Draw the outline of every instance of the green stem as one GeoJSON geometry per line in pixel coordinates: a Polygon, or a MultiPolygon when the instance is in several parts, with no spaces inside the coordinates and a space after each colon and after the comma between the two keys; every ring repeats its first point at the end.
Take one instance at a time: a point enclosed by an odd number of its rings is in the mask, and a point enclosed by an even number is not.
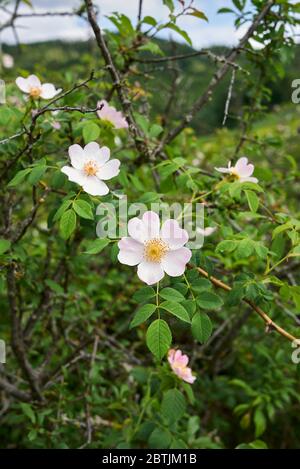
{"type": "Polygon", "coordinates": [[[194,300],[195,300],[195,297],[191,286],[184,272],[183,276],[184,274],[184,278],[188,288],[189,289],[194,300]]]}

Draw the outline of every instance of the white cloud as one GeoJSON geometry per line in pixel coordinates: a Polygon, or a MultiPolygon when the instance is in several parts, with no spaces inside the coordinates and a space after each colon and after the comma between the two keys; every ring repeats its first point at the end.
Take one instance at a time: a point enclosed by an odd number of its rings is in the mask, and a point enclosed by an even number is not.
{"type": "MultiPolygon", "coordinates": [[[[206,47],[211,45],[222,44],[231,45],[237,42],[238,36],[233,25],[233,17],[229,15],[216,15],[217,9],[221,6],[232,4],[230,0],[196,0],[197,7],[205,12],[210,19],[209,23],[190,16],[180,20],[179,25],[188,32],[195,48],[206,47]]],[[[17,22],[19,38],[21,42],[26,43],[58,39],[69,40],[85,40],[91,36],[91,32],[86,22],[76,17],[56,17],[20,18],[17,22]]],[[[106,28],[113,28],[106,16],[116,10],[129,16],[132,20],[136,21],[138,6],[138,0],[95,0],[100,10],[100,24],[106,28]]],[[[61,0],[33,0],[34,11],[38,12],[53,11],[67,11],[80,6],[80,0],[65,0],[62,5],[61,0]]],[[[162,0],[144,0],[143,7],[143,15],[151,15],[161,21],[166,21],[168,17],[168,8],[162,4],[162,0]]],[[[5,29],[1,37],[2,42],[14,43],[15,39],[11,29],[5,29]]],[[[160,37],[170,38],[170,30],[161,32],[160,37]]],[[[25,5],[19,10],[24,13],[31,12],[30,8],[25,5]]],[[[178,34],[172,32],[172,37],[179,41],[183,40],[178,34]]],[[[1,11],[0,21],[4,21],[7,17],[1,11]]]]}

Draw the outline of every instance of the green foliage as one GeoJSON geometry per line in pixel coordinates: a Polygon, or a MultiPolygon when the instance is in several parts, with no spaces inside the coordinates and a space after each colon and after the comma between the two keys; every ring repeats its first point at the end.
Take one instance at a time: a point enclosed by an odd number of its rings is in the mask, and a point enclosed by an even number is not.
{"type": "MultiPolygon", "coordinates": [[[[219,46],[192,58],[191,40],[180,19],[185,15],[206,22],[207,14],[191,6],[185,10],[181,2],[162,0],[168,19],[161,23],[153,16],[142,16],[137,27],[120,11],[108,16],[116,32],[106,31],[104,36],[121,80],[112,83],[107,68],[95,42],[22,45],[21,50],[3,45],[4,51],[14,54],[16,66],[3,72],[7,87],[7,104],[0,107],[1,156],[0,299],[1,312],[0,338],[7,342],[7,363],[1,370],[9,390],[0,384],[4,404],[1,410],[0,438],[2,447],[51,448],[219,448],[255,449],[299,447],[299,366],[290,359],[299,353],[269,324],[265,330],[265,314],[294,336],[299,336],[300,287],[299,282],[300,231],[299,212],[299,108],[290,104],[291,84],[299,69],[299,50],[285,30],[298,25],[299,5],[283,1],[258,27],[254,38],[262,47],[254,50],[248,42],[239,54],[226,126],[221,126],[231,73],[204,99],[206,106],[190,121],[189,110],[202,95],[218,67],[223,67],[229,50],[219,46]],[[125,194],[129,203],[142,202],[150,209],[152,203],[204,203],[204,226],[218,228],[194,252],[183,276],[165,276],[158,285],[144,286],[136,274],[136,266],[122,265],[118,260],[120,235],[96,237],[96,224],[111,220],[111,212],[100,216],[96,207],[117,209],[125,194]],[[110,191],[106,196],[92,196],[61,172],[61,167],[69,164],[68,147],[74,143],[82,146],[94,140],[110,149],[112,157],[121,160],[121,173],[108,183],[110,191]],[[45,109],[34,121],[37,111],[50,101],[25,99],[15,84],[15,76],[33,73],[67,92],[49,107],[61,107],[56,115],[45,109]],[[106,98],[119,111],[132,117],[138,129],[116,129],[111,123],[99,119],[94,110],[98,100],[106,98]],[[253,163],[259,183],[239,181],[235,175],[223,175],[214,170],[244,155],[253,163]],[[188,384],[172,364],[168,353],[170,348],[187,355],[196,382],[188,384]],[[161,31],[173,33],[182,43],[167,42],[155,37],[161,31]],[[174,139],[167,133],[181,123],[184,115],[188,123],[174,139]],[[185,60],[169,61],[169,55],[187,55],[185,60]],[[91,442],[87,437],[88,424],[92,429],[91,442]],[[96,71],[89,81],[90,70],[96,71]],[[16,341],[23,340],[23,349],[16,341]]],[[[237,28],[261,12],[264,2],[235,0],[230,8],[220,8],[219,13],[233,13],[237,28]]],[[[117,229],[123,230],[126,222],[118,220],[117,229]]],[[[173,216],[181,221],[182,213],[173,216]]]]}

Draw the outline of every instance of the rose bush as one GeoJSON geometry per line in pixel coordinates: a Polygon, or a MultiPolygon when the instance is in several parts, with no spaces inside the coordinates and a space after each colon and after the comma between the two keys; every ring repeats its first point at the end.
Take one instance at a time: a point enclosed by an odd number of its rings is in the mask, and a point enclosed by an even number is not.
{"type": "MultiPolygon", "coordinates": [[[[3,447],[118,448],[137,447],[158,448],[293,447],[298,446],[299,370],[291,358],[299,331],[298,311],[300,303],[299,270],[299,145],[297,109],[289,107],[267,113],[271,82],[281,78],[294,41],[286,32],[298,22],[295,2],[253,1],[247,17],[247,31],[232,51],[191,51],[170,57],[155,36],[162,30],[171,30],[191,46],[187,32],[180,27],[182,17],[205,21],[207,16],[190,2],[161,1],[169,16],[164,24],[141,12],[136,24],[119,12],[109,16],[117,32],[102,32],[93,1],[86,0],[75,14],[83,17],[95,38],[88,54],[63,56],[66,72],[49,67],[50,58],[43,54],[34,62],[35,46],[29,46],[28,56],[14,51],[14,66],[5,71],[7,103],[0,108],[1,144],[1,317],[0,336],[7,343],[7,361],[1,365],[0,385],[2,400],[0,437],[3,447]],[[187,85],[178,86],[185,71],[178,64],[203,54],[216,70],[195,99],[191,99],[187,85]],[[201,130],[193,122],[215,98],[221,105],[220,119],[235,129],[220,128],[205,137],[205,118],[201,130]],[[202,203],[201,224],[193,211],[189,221],[203,243],[194,245],[184,222],[189,206],[193,207],[202,203]],[[145,209],[141,212],[121,214],[124,199],[128,205],[140,203],[145,209]],[[163,207],[178,203],[180,210],[163,217],[163,207]],[[226,80],[226,95],[218,98],[218,86],[226,80]],[[113,227],[114,234],[96,235],[108,225],[113,227]],[[163,66],[165,82],[156,78],[161,72],[163,66]],[[20,64],[26,57],[26,71],[20,64]],[[261,48],[252,47],[254,38],[261,48]]],[[[243,22],[246,6],[244,1],[232,1],[237,29],[243,22]]],[[[17,15],[3,27],[12,27],[17,15]]]]}

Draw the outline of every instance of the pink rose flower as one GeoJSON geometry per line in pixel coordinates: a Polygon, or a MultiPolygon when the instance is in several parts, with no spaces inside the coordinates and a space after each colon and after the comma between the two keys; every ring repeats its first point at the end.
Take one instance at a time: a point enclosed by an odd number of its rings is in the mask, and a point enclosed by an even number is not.
{"type": "Polygon", "coordinates": [[[29,94],[32,98],[37,99],[37,98],[50,99],[54,98],[57,94],[61,92],[61,89],[55,89],[54,85],[50,83],[41,84],[41,83],[38,77],[34,75],[30,75],[28,78],[18,77],[16,81],[17,86],[24,92],[29,94]]]}
{"type": "Polygon", "coordinates": [[[108,147],[99,147],[98,143],[94,142],[90,142],[83,148],[77,144],[71,145],[69,148],[69,154],[72,166],[65,166],[61,168],[62,172],[67,175],[69,180],[77,183],[82,186],[84,191],[91,195],[96,196],[105,195],[109,193],[109,189],[104,181],[113,178],[119,174],[120,160],[115,159],[108,161],[110,157],[110,151],[108,147]]]}
{"type": "Polygon", "coordinates": [[[100,119],[108,121],[113,125],[115,129],[128,128],[128,124],[126,120],[123,116],[121,112],[116,110],[116,109],[108,104],[106,100],[102,100],[97,103],[97,107],[104,106],[99,111],[98,109],[97,114],[100,119]]]}
{"type": "Polygon", "coordinates": [[[170,349],[168,353],[168,361],[173,371],[179,378],[188,383],[193,384],[196,379],[196,376],[192,375],[192,370],[188,366],[189,359],[187,355],[183,354],[181,350],[170,349]]]}
{"type": "Polygon", "coordinates": [[[14,67],[14,57],[9,54],[4,54],[3,53],[2,58],[3,67],[9,69],[14,67]]]}
{"type": "Polygon", "coordinates": [[[252,182],[257,183],[258,179],[254,177],[252,177],[252,175],[254,171],[254,165],[252,164],[248,164],[248,158],[244,157],[241,157],[237,162],[235,166],[231,166],[231,162],[228,163],[228,167],[226,168],[221,167],[219,168],[215,168],[218,172],[230,174],[231,175],[241,182],[252,182]]]}
{"type": "Polygon", "coordinates": [[[118,256],[119,261],[124,264],[131,266],[138,265],[137,274],[142,281],[149,285],[159,282],[163,278],[165,273],[173,277],[181,276],[183,274],[192,254],[190,250],[184,246],[188,240],[188,234],[186,230],[180,228],[177,221],[170,219],[165,221],[160,230],[160,221],[159,216],[154,212],[148,211],[143,214],[142,220],[136,217],[130,220],[128,224],[128,229],[129,237],[123,237],[118,244],[120,250],[118,256]]]}

